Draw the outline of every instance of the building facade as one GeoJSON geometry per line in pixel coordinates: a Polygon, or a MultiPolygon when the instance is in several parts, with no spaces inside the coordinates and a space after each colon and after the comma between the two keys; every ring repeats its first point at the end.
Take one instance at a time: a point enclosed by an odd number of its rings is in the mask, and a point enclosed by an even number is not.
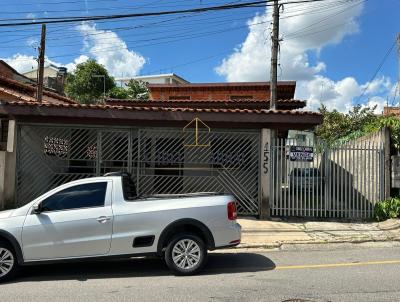
{"type": "MultiPolygon", "coordinates": [[[[222,100],[209,98],[204,101],[166,100],[134,101],[110,100],[105,104],[83,105],[47,90],[41,103],[36,102],[34,95],[35,87],[6,77],[0,77],[0,114],[2,129],[2,144],[0,172],[0,208],[11,208],[25,204],[52,188],[71,180],[99,175],[113,171],[126,171],[131,172],[141,194],[194,192],[203,191],[229,192],[237,197],[239,213],[243,215],[253,215],[264,218],[269,215],[268,195],[269,191],[268,146],[271,142],[271,130],[283,138],[290,129],[311,129],[323,120],[319,113],[293,109],[304,107],[306,102],[286,99],[278,102],[278,109],[270,110],[268,99],[236,99],[222,100]]],[[[256,86],[268,87],[268,82],[256,86]]],[[[220,91],[222,85],[216,84],[220,91]]]]}
{"type": "Polygon", "coordinates": [[[168,74],[148,75],[144,76],[126,77],[116,78],[115,80],[118,86],[124,88],[126,87],[130,80],[135,80],[144,82],[150,84],[171,84],[176,85],[181,84],[185,84],[189,83],[188,81],[177,75],[173,73],[168,74]]]}

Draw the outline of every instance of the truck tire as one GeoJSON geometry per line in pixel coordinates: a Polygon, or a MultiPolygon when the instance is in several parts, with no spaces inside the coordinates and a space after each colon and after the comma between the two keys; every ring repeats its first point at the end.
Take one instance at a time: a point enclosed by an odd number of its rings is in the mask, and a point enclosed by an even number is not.
{"type": "Polygon", "coordinates": [[[13,278],[17,272],[19,268],[18,262],[17,259],[16,254],[12,246],[6,242],[2,241],[0,241],[0,283],[5,282],[13,278]]]}
{"type": "Polygon", "coordinates": [[[193,234],[188,233],[184,233],[176,236],[170,241],[167,247],[165,254],[165,260],[168,267],[177,275],[193,275],[199,273],[205,265],[207,256],[207,249],[203,240],[197,236],[193,234]]]}

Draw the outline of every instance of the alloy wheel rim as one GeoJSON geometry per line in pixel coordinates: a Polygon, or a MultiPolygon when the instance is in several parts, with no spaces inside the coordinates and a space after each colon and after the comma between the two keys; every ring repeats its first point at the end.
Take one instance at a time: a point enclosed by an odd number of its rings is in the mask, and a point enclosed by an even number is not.
{"type": "Polygon", "coordinates": [[[174,262],[179,268],[187,270],[192,268],[199,264],[202,256],[200,247],[194,240],[188,239],[182,239],[175,244],[172,251],[172,258],[174,262]]]}
{"type": "Polygon", "coordinates": [[[14,265],[14,257],[13,255],[8,249],[4,248],[0,248],[0,277],[2,277],[8,274],[12,269],[14,265]]]}

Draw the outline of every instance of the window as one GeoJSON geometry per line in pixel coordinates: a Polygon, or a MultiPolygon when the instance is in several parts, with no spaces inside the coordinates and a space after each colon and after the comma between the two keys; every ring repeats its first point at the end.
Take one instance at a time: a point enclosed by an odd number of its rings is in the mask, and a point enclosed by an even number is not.
{"type": "Polygon", "coordinates": [[[296,134],[295,139],[300,142],[305,142],[307,137],[305,134],[296,134]]]}
{"type": "Polygon", "coordinates": [[[192,98],[189,96],[169,96],[169,100],[189,100],[192,98]]]}
{"type": "Polygon", "coordinates": [[[96,183],[92,183],[79,185],[68,188],[58,192],[44,200],[42,204],[43,211],[56,211],[74,209],[96,207],[100,207],[104,206],[107,186],[107,182],[98,182],[96,183]]]}
{"type": "Polygon", "coordinates": [[[230,96],[230,100],[249,100],[253,99],[253,96],[249,95],[244,95],[242,96],[230,96]]]}

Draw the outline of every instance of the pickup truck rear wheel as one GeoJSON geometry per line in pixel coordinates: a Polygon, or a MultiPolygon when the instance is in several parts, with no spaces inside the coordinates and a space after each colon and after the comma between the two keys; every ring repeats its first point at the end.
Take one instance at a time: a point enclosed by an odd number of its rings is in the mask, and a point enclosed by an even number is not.
{"type": "Polygon", "coordinates": [[[165,260],[167,265],[175,274],[180,275],[191,275],[196,274],[200,272],[206,262],[207,254],[207,250],[204,243],[202,239],[195,235],[191,234],[180,234],[172,239],[169,243],[166,250],[165,255],[165,260]]]}
{"type": "Polygon", "coordinates": [[[15,252],[13,248],[6,242],[4,242],[0,241],[0,283],[10,280],[15,274],[17,271],[19,267],[15,252]]]}

